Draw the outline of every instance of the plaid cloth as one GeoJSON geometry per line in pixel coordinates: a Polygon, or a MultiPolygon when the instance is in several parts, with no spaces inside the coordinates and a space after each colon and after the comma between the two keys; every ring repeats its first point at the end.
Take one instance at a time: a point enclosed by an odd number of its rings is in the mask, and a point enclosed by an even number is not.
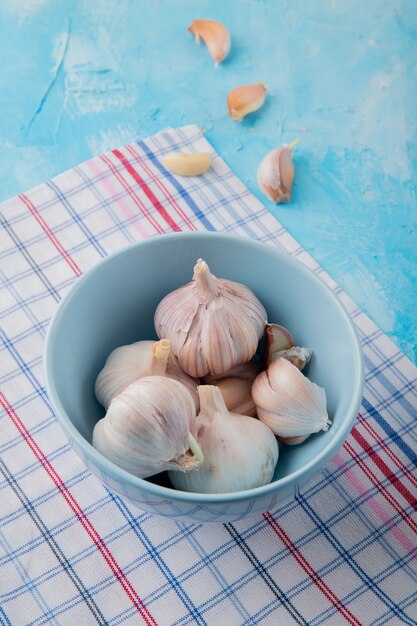
{"type": "Polygon", "coordinates": [[[164,626],[194,624],[222,625],[361,624],[417,624],[416,511],[417,478],[416,474],[417,410],[416,369],[261,205],[219,157],[195,126],[166,130],[153,137],[94,158],[31,191],[1,204],[2,224],[0,253],[2,334],[0,366],[1,395],[0,432],[0,624],[5,625],[143,624],[164,626]],[[262,516],[227,525],[185,525],[137,511],[92,476],[73,451],[54,416],[43,385],[42,354],[47,325],[59,301],[78,276],[103,257],[135,241],[159,233],[187,230],[218,230],[254,238],[279,247],[298,257],[332,286],[350,312],[362,340],[366,367],[366,390],[360,415],[345,445],[324,470],[290,500],[262,516]],[[161,164],[161,156],[172,149],[210,152],[213,156],[213,168],[204,178],[176,179],[161,164]]]}

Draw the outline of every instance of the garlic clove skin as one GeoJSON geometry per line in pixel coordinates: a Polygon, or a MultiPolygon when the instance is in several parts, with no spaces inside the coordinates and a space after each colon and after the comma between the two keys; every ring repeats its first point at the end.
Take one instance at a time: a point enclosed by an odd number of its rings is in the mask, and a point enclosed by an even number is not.
{"type": "Polygon", "coordinates": [[[270,200],[276,204],[289,202],[291,199],[291,194],[294,177],[294,169],[292,161],[292,155],[290,146],[283,146],[275,149],[269,152],[262,160],[258,168],[257,175],[258,186],[262,192],[270,200]]]}
{"type": "Polygon", "coordinates": [[[198,387],[201,409],[196,421],[196,435],[204,455],[204,461],[197,472],[181,475],[177,472],[168,473],[175,488],[185,491],[201,493],[227,493],[243,491],[267,484],[272,480],[279,453],[278,444],[271,430],[256,419],[228,412],[219,389],[214,386],[207,385],[198,387]]]}
{"type": "Polygon", "coordinates": [[[158,336],[170,339],[173,353],[178,359],[180,365],[187,374],[194,377],[202,377],[208,374],[222,375],[237,365],[248,362],[254,355],[266,324],[266,310],[249,288],[237,282],[216,278],[210,271],[206,263],[200,258],[194,269],[193,281],[165,296],[158,306],[155,315],[155,326],[158,336]]]}
{"type": "Polygon", "coordinates": [[[274,354],[280,351],[288,349],[296,345],[294,339],[290,332],[283,326],[276,324],[268,324],[266,327],[266,335],[265,354],[264,358],[266,369],[272,361],[274,354]]]}
{"type": "Polygon", "coordinates": [[[199,408],[199,401],[197,391],[197,381],[185,374],[179,365],[177,360],[172,354],[169,340],[162,338],[159,342],[149,341],[141,341],[119,347],[112,351],[105,363],[96,380],[95,387],[96,398],[107,410],[112,399],[120,393],[133,382],[143,377],[151,375],[164,375],[177,380],[186,386],[193,398],[198,412],[199,408]]]}
{"type": "Polygon", "coordinates": [[[276,360],[281,357],[288,360],[300,370],[302,370],[305,366],[311,359],[313,354],[312,350],[303,347],[295,346],[288,349],[276,351],[272,356],[272,360],[276,360]]]}
{"type": "Polygon", "coordinates": [[[200,44],[200,38],[204,41],[210,54],[214,60],[216,65],[220,63],[226,58],[230,51],[231,47],[231,40],[229,30],[222,24],[214,20],[201,19],[199,20],[193,20],[188,29],[195,37],[196,44],[200,44]]]}
{"type": "Polygon", "coordinates": [[[239,86],[229,92],[227,98],[227,104],[229,116],[235,121],[241,121],[247,115],[258,110],[263,106],[266,97],[267,87],[261,82],[250,85],[239,86]]]}
{"type": "Polygon", "coordinates": [[[207,172],[211,165],[211,157],[209,153],[188,153],[172,152],[161,159],[165,167],[172,172],[178,175],[187,177],[192,176],[198,176],[207,172]]]}
{"type": "Polygon", "coordinates": [[[279,437],[296,437],[309,435],[323,430],[327,431],[331,423],[326,410],[326,397],[324,389],[312,382],[301,373],[298,368],[285,358],[280,358],[271,363],[267,371],[263,372],[256,378],[252,388],[252,396],[256,405],[258,418],[264,423],[279,437]]]}
{"type": "Polygon", "coordinates": [[[256,417],[256,407],[252,397],[251,390],[253,381],[237,378],[227,377],[212,383],[214,385],[219,388],[227,408],[230,412],[241,415],[256,417]]]}
{"type": "Polygon", "coordinates": [[[191,395],[181,383],[163,376],[148,376],[131,384],[112,400],[105,417],[96,424],[93,433],[93,446],[105,456],[117,465],[138,477],[145,478],[169,469],[184,472],[191,471],[198,468],[203,459],[201,451],[192,434],[195,427],[195,405],[191,395]]]}

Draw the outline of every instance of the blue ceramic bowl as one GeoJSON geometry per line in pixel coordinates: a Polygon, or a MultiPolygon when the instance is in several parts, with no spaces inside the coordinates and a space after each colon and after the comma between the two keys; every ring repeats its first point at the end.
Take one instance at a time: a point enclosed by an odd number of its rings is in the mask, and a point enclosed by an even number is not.
{"type": "Polygon", "coordinates": [[[359,340],[349,317],[339,300],[319,278],[292,257],[264,244],[223,234],[188,233],[155,237],[131,246],[107,258],[81,277],[60,304],[50,325],[45,346],[45,362],[47,390],[58,418],[72,442],[74,448],[90,470],[111,489],[144,510],[181,521],[227,522],[268,511],[312,477],[341,446],[352,426],[361,402],[363,383],[362,355],[359,340]],[[108,355],[117,346],[155,337],[153,318],[157,304],[167,293],[191,280],[194,263],[200,257],[204,258],[215,275],[241,282],[249,286],[266,307],[270,321],[284,325],[292,332],[298,344],[312,348],[315,354],[306,374],[326,390],[329,416],[333,423],[329,430],[313,436],[300,446],[281,446],[280,455],[273,481],[268,485],[247,491],[221,495],[188,493],[174,490],[164,474],[145,480],[131,475],[108,460],[91,446],[93,426],[105,413],[94,396],[94,382],[108,355]]]}

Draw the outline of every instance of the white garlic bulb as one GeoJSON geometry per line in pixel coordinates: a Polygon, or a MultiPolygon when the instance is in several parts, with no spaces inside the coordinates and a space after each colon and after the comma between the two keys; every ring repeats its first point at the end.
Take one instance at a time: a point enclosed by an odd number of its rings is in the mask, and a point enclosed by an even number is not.
{"type": "MultiPolygon", "coordinates": [[[[300,372],[298,368],[285,358],[280,358],[271,363],[268,370],[259,374],[252,387],[252,396],[257,407],[257,414],[260,420],[264,423],[277,435],[282,438],[305,436],[322,430],[326,431],[331,423],[326,410],[326,397],[324,389],[312,382],[300,372]]],[[[289,443],[300,443],[300,441],[293,441],[289,443]]]]}
{"type": "Polygon", "coordinates": [[[97,399],[107,410],[112,399],[133,382],[143,377],[153,375],[165,375],[178,381],[185,385],[192,395],[198,412],[199,408],[199,403],[197,391],[197,381],[186,374],[179,365],[177,359],[172,355],[169,340],[163,339],[157,342],[151,341],[141,341],[117,348],[111,352],[96,380],[95,387],[95,392],[97,399]]]}
{"type": "Polygon", "coordinates": [[[202,377],[209,373],[218,375],[227,372],[236,365],[249,361],[254,355],[266,324],[266,310],[248,287],[233,281],[216,278],[210,271],[206,263],[200,259],[194,268],[193,281],[168,294],[158,305],[155,315],[155,328],[159,337],[167,337],[171,342],[172,350],[183,370],[191,376],[202,377]]]}
{"type": "Polygon", "coordinates": [[[138,477],[146,478],[168,469],[185,472],[198,468],[203,459],[201,451],[192,434],[195,427],[195,419],[196,411],[194,402],[186,387],[179,382],[166,377],[157,375],[142,378],[130,385],[112,400],[105,417],[96,424],[93,433],[93,446],[105,456],[119,466],[138,477]]]}
{"type": "Polygon", "coordinates": [[[256,407],[252,397],[251,388],[254,381],[260,370],[260,365],[258,360],[255,356],[250,362],[236,366],[226,373],[222,375],[216,376],[209,374],[202,379],[203,384],[212,384],[217,386],[220,390],[226,405],[229,411],[236,414],[256,417],[256,407]]]}
{"type": "Polygon", "coordinates": [[[279,453],[277,441],[269,428],[256,419],[231,413],[227,410],[219,388],[209,385],[205,385],[198,388],[201,409],[196,421],[196,436],[204,455],[204,461],[198,471],[187,474],[169,473],[171,481],[176,488],[186,491],[202,493],[227,493],[245,490],[268,484],[272,479],[279,453]]]}

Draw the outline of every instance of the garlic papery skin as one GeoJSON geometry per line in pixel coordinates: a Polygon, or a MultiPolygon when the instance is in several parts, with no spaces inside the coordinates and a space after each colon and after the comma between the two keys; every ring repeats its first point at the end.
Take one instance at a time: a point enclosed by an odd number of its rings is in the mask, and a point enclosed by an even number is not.
{"type": "Polygon", "coordinates": [[[229,53],[231,48],[231,39],[228,29],[221,23],[213,20],[203,19],[198,20],[193,20],[188,29],[195,37],[195,41],[199,44],[201,39],[203,40],[207,47],[210,54],[217,65],[225,59],[229,53]]]}
{"type": "Polygon", "coordinates": [[[294,339],[290,332],[283,326],[276,324],[268,324],[266,327],[266,333],[265,356],[264,358],[266,369],[272,361],[274,354],[280,351],[288,349],[296,345],[294,339]]]}
{"type": "Polygon", "coordinates": [[[227,98],[227,104],[229,116],[235,121],[240,121],[247,115],[261,108],[264,103],[266,97],[267,87],[261,82],[251,85],[246,85],[237,87],[229,92],[227,98]]]}
{"type": "Polygon", "coordinates": [[[167,169],[176,174],[182,176],[196,176],[204,174],[209,168],[211,164],[211,157],[209,153],[185,153],[173,152],[163,157],[162,162],[167,169]]]}
{"type": "Polygon", "coordinates": [[[272,360],[276,360],[279,358],[284,358],[288,360],[300,370],[302,370],[309,361],[311,360],[313,352],[309,349],[303,347],[295,346],[288,349],[276,351],[272,356],[272,360]]]}
{"type": "Polygon", "coordinates": [[[291,148],[295,146],[295,142],[290,145],[277,148],[269,152],[262,160],[258,168],[257,175],[258,185],[261,191],[273,202],[277,204],[291,201],[291,194],[294,177],[294,171],[291,148]]]}
{"type": "Polygon", "coordinates": [[[199,401],[197,391],[197,381],[185,374],[179,365],[177,360],[172,354],[169,340],[163,339],[157,342],[151,341],[140,341],[117,348],[110,354],[96,380],[95,387],[95,392],[97,399],[107,410],[112,399],[132,383],[145,376],[154,375],[164,375],[177,380],[184,384],[193,396],[197,412],[199,408],[199,401]]]}
{"type": "Polygon", "coordinates": [[[261,365],[256,354],[251,361],[234,366],[231,370],[220,375],[208,374],[201,379],[204,384],[211,384],[214,382],[227,378],[236,378],[249,381],[252,383],[260,371],[261,369],[261,365]]]}
{"type": "Polygon", "coordinates": [[[279,437],[292,437],[305,436],[322,430],[327,431],[331,423],[326,410],[326,397],[324,389],[312,382],[300,372],[298,368],[285,358],[280,358],[271,363],[267,371],[262,372],[255,380],[252,389],[252,396],[256,405],[258,418],[264,423],[279,437]]]}
{"type": "Polygon", "coordinates": [[[235,366],[249,361],[255,354],[259,340],[263,334],[267,318],[265,309],[250,289],[244,285],[230,280],[216,278],[210,271],[205,261],[199,259],[194,269],[193,281],[168,294],[158,305],[155,315],[155,326],[158,336],[168,338],[171,342],[172,351],[184,371],[192,377],[202,377],[209,373],[221,375],[227,372],[235,366]]]}
{"type": "Polygon", "coordinates": [[[240,378],[235,378],[227,377],[211,383],[219,388],[227,408],[230,412],[241,415],[256,417],[256,407],[252,397],[251,390],[253,381],[240,378]]]}
{"type": "Polygon", "coordinates": [[[269,428],[256,419],[228,412],[220,391],[217,387],[209,385],[198,387],[201,409],[196,421],[196,437],[204,455],[204,461],[198,471],[188,474],[170,473],[170,480],[176,488],[185,491],[201,493],[228,493],[246,490],[267,484],[272,480],[279,453],[277,441],[269,428]]]}
{"type": "Polygon", "coordinates": [[[203,459],[201,451],[193,436],[192,431],[195,427],[195,405],[191,395],[181,383],[163,376],[152,376],[142,378],[130,385],[112,400],[105,417],[96,424],[93,433],[93,446],[114,463],[134,475],[143,478],[148,477],[168,469],[184,472],[191,471],[199,467],[203,459]]]}

